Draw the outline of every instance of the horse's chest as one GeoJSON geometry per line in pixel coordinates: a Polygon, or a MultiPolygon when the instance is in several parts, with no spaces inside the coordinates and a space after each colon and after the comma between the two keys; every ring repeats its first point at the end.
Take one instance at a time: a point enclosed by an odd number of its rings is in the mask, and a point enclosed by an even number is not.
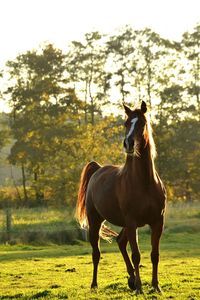
{"type": "Polygon", "coordinates": [[[161,215],[161,211],[158,208],[158,207],[152,204],[149,204],[149,205],[142,207],[140,211],[139,209],[138,215],[136,217],[137,224],[138,226],[142,226],[146,224],[151,224],[155,222],[160,216],[161,215]]]}
{"type": "Polygon", "coordinates": [[[162,208],[160,204],[156,201],[150,197],[143,198],[143,199],[139,197],[137,199],[137,197],[128,201],[127,200],[124,210],[124,212],[127,219],[133,221],[137,223],[137,226],[143,226],[146,224],[151,224],[155,222],[159,219],[162,213],[162,208]]]}

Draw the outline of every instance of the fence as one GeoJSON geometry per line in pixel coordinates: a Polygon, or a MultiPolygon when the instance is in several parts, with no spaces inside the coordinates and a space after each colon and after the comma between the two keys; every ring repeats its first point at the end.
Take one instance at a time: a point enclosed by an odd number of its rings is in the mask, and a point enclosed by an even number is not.
{"type": "Polygon", "coordinates": [[[85,240],[87,237],[87,233],[79,228],[78,224],[74,218],[74,214],[72,210],[65,209],[58,209],[44,208],[40,207],[38,208],[27,208],[15,209],[7,208],[3,210],[0,210],[0,243],[19,244],[45,244],[54,243],[58,244],[73,243],[77,243],[77,240],[85,240]]]}

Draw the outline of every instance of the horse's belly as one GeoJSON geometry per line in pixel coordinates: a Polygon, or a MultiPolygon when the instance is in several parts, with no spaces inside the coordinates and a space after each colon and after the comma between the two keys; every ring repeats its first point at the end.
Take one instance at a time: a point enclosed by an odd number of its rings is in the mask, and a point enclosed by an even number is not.
{"type": "Polygon", "coordinates": [[[110,214],[111,215],[104,216],[105,220],[112,224],[117,226],[124,227],[125,225],[124,221],[122,217],[123,216],[114,216],[110,214]]]}
{"type": "Polygon", "coordinates": [[[119,206],[117,198],[112,196],[112,197],[108,195],[104,195],[104,197],[100,197],[100,195],[96,197],[95,196],[95,200],[94,205],[99,214],[106,220],[114,225],[120,226],[123,227],[125,223],[124,224],[124,219],[119,206]]]}

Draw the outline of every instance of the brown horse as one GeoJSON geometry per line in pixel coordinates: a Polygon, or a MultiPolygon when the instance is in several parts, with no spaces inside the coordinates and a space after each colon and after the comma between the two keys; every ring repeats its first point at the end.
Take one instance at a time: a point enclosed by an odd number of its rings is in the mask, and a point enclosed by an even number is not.
{"type": "Polygon", "coordinates": [[[103,224],[104,220],[123,228],[117,237],[117,241],[127,267],[127,271],[129,275],[128,284],[131,289],[136,289],[137,294],[142,292],[140,275],[139,271],[140,255],[137,238],[137,228],[148,224],[151,228],[151,242],[152,248],[151,255],[151,259],[153,267],[152,276],[152,286],[158,291],[160,291],[158,280],[159,243],[163,228],[164,216],[166,197],[165,189],[162,182],[155,169],[154,160],[156,153],[150,123],[146,114],[147,109],[146,104],[143,100],[140,109],[132,110],[124,105],[125,111],[127,115],[127,119],[125,123],[126,131],[124,143],[124,147],[126,151],[126,161],[123,167],[119,167],[111,165],[101,167],[97,162],[91,162],[86,165],[82,172],[77,204],[77,217],[82,227],[88,226],[89,230],[89,239],[93,250],[92,254],[93,262],[93,278],[91,286],[93,288],[97,287],[97,269],[100,258],[99,241],[99,236],[104,238],[118,235],[103,224]],[[126,248],[129,241],[132,253],[132,264],[129,258],[126,248]]]}

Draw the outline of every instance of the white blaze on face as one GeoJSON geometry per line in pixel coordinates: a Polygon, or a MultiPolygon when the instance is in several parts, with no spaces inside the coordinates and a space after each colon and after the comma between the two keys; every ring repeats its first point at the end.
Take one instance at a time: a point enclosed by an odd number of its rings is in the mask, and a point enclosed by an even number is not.
{"type": "Polygon", "coordinates": [[[126,137],[128,139],[130,137],[134,130],[136,122],[138,121],[138,118],[136,117],[132,119],[131,122],[131,126],[129,131],[126,137]]]}

